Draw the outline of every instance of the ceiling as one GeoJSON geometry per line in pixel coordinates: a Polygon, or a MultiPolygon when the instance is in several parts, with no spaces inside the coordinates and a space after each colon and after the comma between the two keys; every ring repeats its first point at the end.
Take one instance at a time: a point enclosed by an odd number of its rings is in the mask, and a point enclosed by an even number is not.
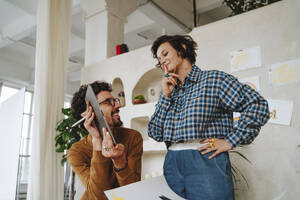
{"type": "MultiPolygon", "coordinates": [[[[38,0],[0,0],[0,81],[24,85],[33,88],[34,80],[35,56],[36,24],[36,17],[38,0]]],[[[193,5],[193,0],[138,0],[137,9],[127,17],[127,22],[124,29],[124,39],[130,50],[133,50],[150,44],[159,36],[163,34],[183,34],[188,33],[194,28],[193,5]]],[[[67,93],[71,95],[79,87],[80,81],[80,69],[84,66],[85,42],[85,33],[84,12],[80,4],[80,0],[73,0],[72,4],[72,23],[70,37],[70,47],[68,69],[67,93]]],[[[197,26],[199,26],[225,18],[230,14],[230,10],[222,4],[222,0],[196,0],[197,16],[197,26]]]]}

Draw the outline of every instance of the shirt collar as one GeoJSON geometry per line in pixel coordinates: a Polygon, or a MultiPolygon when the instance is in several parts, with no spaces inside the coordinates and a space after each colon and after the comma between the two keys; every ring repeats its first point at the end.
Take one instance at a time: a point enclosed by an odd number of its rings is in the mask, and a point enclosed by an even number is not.
{"type": "Polygon", "coordinates": [[[199,76],[201,72],[201,69],[195,65],[194,66],[193,64],[192,69],[187,76],[186,79],[196,82],[194,81],[197,81],[200,76],[199,76]]]}

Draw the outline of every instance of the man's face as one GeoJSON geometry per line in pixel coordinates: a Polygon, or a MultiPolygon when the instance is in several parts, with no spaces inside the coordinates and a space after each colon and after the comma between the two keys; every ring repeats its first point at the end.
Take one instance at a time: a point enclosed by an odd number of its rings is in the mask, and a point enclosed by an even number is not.
{"type": "Polygon", "coordinates": [[[119,127],[123,124],[121,120],[120,121],[119,111],[120,105],[119,101],[114,101],[114,97],[112,95],[109,91],[100,91],[96,96],[97,99],[100,107],[106,119],[108,124],[112,127],[119,127]]]}
{"type": "Polygon", "coordinates": [[[166,43],[162,43],[158,48],[156,53],[157,55],[158,60],[161,65],[162,68],[165,72],[165,68],[167,72],[174,72],[177,67],[181,65],[183,60],[182,58],[175,49],[171,46],[169,42],[164,42],[166,43]]]}

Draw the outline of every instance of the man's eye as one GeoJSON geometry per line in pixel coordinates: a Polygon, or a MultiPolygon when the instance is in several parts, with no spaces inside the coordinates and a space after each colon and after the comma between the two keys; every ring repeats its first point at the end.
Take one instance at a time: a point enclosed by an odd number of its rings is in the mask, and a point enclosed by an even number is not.
{"type": "Polygon", "coordinates": [[[168,52],[167,52],[163,54],[164,57],[168,55],[168,52]]]}

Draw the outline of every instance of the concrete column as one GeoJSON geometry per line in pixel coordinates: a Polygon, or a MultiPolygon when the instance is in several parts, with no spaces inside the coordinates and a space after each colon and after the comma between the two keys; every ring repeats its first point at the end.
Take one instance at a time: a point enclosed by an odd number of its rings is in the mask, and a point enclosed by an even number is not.
{"type": "Polygon", "coordinates": [[[126,23],[126,17],[132,12],[136,9],[137,4],[137,0],[120,0],[81,0],[81,6],[83,7],[85,14],[85,31],[86,29],[85,38],[85,66],[96,63],[109,57],[116,55],[115,46],[124,42],[124,23],[126,23]]]}

